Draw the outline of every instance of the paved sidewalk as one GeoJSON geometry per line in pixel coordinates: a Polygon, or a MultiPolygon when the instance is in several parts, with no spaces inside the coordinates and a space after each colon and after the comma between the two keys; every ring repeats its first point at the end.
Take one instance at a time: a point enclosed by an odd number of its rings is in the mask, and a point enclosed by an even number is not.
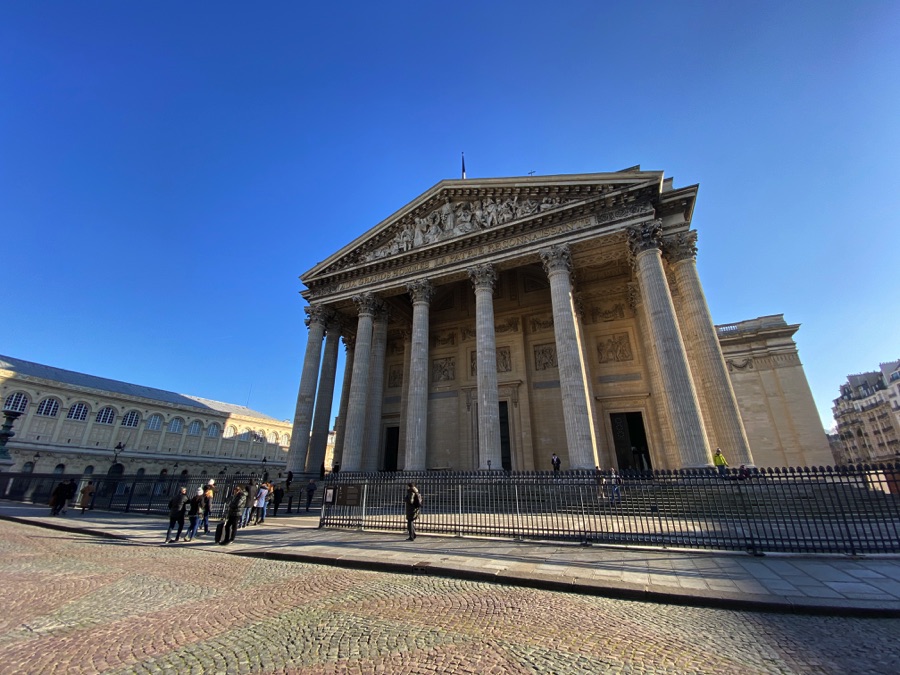
{"type": "MultiPolygon", "coordinates": [[[[736,609],[866,616],[900,617],[900,556],[829,556],[769,555],[757,557],[736,553],[609,547],[420,535],[415,542],[405,541],[405,523],[398,522],[397,532],[318,529],[318,515],[294,515],[268,518],[265,524],[241,529],[234,543],[226,547],[214,544],[211,533],[192,542],[167,545],[220,554],[243,555],[383,571],[426,574],[656,602],[736,609]]],[[[0,518],[44,527],[128,540],[141,545],[163,545],[168,520],[142,515],[95,511],[84,514],[72,508],[66,516],[50,517],[48,508],[4,501],[0,506],[0,518]]]]}

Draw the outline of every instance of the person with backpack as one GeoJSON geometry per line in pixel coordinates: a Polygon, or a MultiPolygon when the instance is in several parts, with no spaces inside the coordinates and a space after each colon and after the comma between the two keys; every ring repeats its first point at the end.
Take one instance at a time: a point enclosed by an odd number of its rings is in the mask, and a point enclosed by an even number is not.
{"type": "Polygon", "coordinates": [[[406,495],[404,499],[405,505],[407,523],[408,537],[407,541],[415,541],[416,535],[414,522],[419,516],[423,501],[421,495],[416,487],[413,483],[408,483],[406,495]]]}

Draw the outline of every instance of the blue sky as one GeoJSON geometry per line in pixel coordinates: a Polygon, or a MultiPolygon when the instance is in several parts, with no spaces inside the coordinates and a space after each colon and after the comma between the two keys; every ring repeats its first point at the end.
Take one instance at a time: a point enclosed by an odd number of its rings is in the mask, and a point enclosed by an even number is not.
{"type": "Polygon", "coordinates": [[[701,184],[693,225],[700,232],[698,265],[716,324],[778,313],[803,326],[795,337],[824,425],[831,426],[830,404],[846,376],[900,357],[896,246],[900,197],[896,177],[900,146],[900,6],[895,2],[455,2],[348,2],[313,8],[299,2],[33,2],[0,3],[0,218],[5,326],[0,331],[0,353],[45,364],[239,404],[285,419],[292,418],[306,338],[298,276],[442,179],[459,177],[460,151],[465,151],[469,178],[612,171],[637,164],[675,177],[675,185],[701,184]]]}

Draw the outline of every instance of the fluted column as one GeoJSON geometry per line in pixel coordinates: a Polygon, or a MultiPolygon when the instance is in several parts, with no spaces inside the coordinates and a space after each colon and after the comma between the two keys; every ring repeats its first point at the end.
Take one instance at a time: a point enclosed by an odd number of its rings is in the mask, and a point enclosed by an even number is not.
{"type": "Polygon", "coordinates": [[[682,468],[712,466],[711,457],[695,388],[689,368],[687,356],[663,266],[660,249],[662,229],[660,221],[655,220],[650,222],[628,228],[629,244],[634,258],[635,270],[640,290],[645,302],[651,338],[657,349],[665,399],[677,446],[682,468]]]}
{"type": "Polygon", "coordinates": [[[734,391],[727,369],[696,266],[696,231],[689,231],[665,242],[665,253],[673,271],[682,301],[679,323],[685,338],[690,341],[694,355],[691,366],[698,392],[705,402],[707,410],[706,429],[711,445],[722,448],[725,455],[733,465],[752,464],[752,455],[734,391]]]}
{"type": "Polygon", "coordinates": [[[369,375],[372,346],[373,317],[381,302],[369,292],[352,298],[359,308],[359,313],[355,352],[348,407],[342,459],[342,470],[351,471],[362,471],[362,456],[369,388],[369,375]]]}
{"type": "Polygon", "coordinates": [[[303,471],[309,445],[315,395],[318,380],[323,339],[327,320],[332,314],[331,310],[321,306],[306,307],[307,316],[308,339],[299,387],[286,470],[294,472],[303,471]]]}
{"type": "Polygon", "coordinates": [[[335,315],[326,323],[326,335],[324,352],[312,426],[312,431],[306,465],[306,472],[319,472],[324,462],[326,451],[335,383],[340,335],[340,324],[335,315]]]}
{"type": "Polygon", "coordinates": [[[333,464],[341,466],[346,427],[346,421],[352,377],[355,349],[355,337],[344,336],[343,340],[345,345],[345,364],[338,415],[335,424],[335,445],[333,455],[333,464]]]}
{"type": "Polygon", "coordinates": [[[489,264],[482,264],[467,270],[475,288],[476,302],[476,321],[478,416],[479,469],[490,469],[502,469],[502,459],[500,443],[499,414],[499,403],[496,356],[495,327],[493,304],[493,292],[497,277],[494,267],[489,264]]]}
{"type": "Polygon", "coordinates": [[[569,247],[564,245],[543,249],[539,253],[550,282],[553,317],[564,419],[570,467],[574,469],[594,469],[598,464],[596,444],[592,414],[588,397],[588,379],[579,337],[574,307],[570,274],[571,270],[571,257],[569,247]]]}
{"type": "Polygon", "coordinates": [[[423,279],[406,284],[413,303],[413,319],[410,349],[409,384],[407,398],[404,471],[421,471],[426,469],[427,420],[429,368],[429,316],[430,302],[433,296],[433,286],[429,281],[423,279]]]}
{"type": "Polygon", "coordinates": [[[366,429],[364,439],[362,464],[365,471],[377,471],[379,467],[379,457],[378,453],[381,442],[381,431],[384,385],[385,359],[386,355],[389,314],[386,307],[381,307],[376,312],[374,319],[371,364],[367,402],[366,429]]]}

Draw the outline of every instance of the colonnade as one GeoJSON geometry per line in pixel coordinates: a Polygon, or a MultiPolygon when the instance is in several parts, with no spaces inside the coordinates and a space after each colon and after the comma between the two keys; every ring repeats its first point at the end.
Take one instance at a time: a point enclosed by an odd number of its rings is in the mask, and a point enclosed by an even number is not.
{"type": "MultiPolygon", "coordinates": [[[[644,343],[658,367],[660,390],[655,392],[665,409],[681,468],[711,465],[710,437],[728,450],[733,463],[753,463],[737,404],[696,268],[696,233],[690,232],[663,242],[661,222],[655,220],[628,228],[627,235],[648,336],[644,343]],[[677,313],[663,263],[665,255],[672,270],[682,299],[677,313]],[[685,348],[685,332],[691,341],[692,359],[685,348]]],[[[335,459],[344,471],[373,471],[378,469],[389,313],[383,301],[370,292],[353,297],[358,313],[354,338],[346,339],[347,357],[336,434],[335,459]]],[[[573,294],[571,250],[565,244],[548,247],[538,252],[549,281],[567,450],[571,468],[592,469],[600,463],[588,368],[573,294]]],[[[329,307],[314,306],[307,309],[309,333],[301,377],[287,469],[317,471],[324,459],[328,417],[334,390],[340,322],[329,307]]],[[[501,467],[499,404],[493,299],[498,269],[487,262],[467,269],[475,297],[477,408],[477,469],[501,467]]],[[[426,471],[429,385],[429,313],[435,282],[422,278],[405,285],[412,302],[412,324],[404,351],[407,361],[408,382],[403,417],[404,470],[426,471]]]]}

